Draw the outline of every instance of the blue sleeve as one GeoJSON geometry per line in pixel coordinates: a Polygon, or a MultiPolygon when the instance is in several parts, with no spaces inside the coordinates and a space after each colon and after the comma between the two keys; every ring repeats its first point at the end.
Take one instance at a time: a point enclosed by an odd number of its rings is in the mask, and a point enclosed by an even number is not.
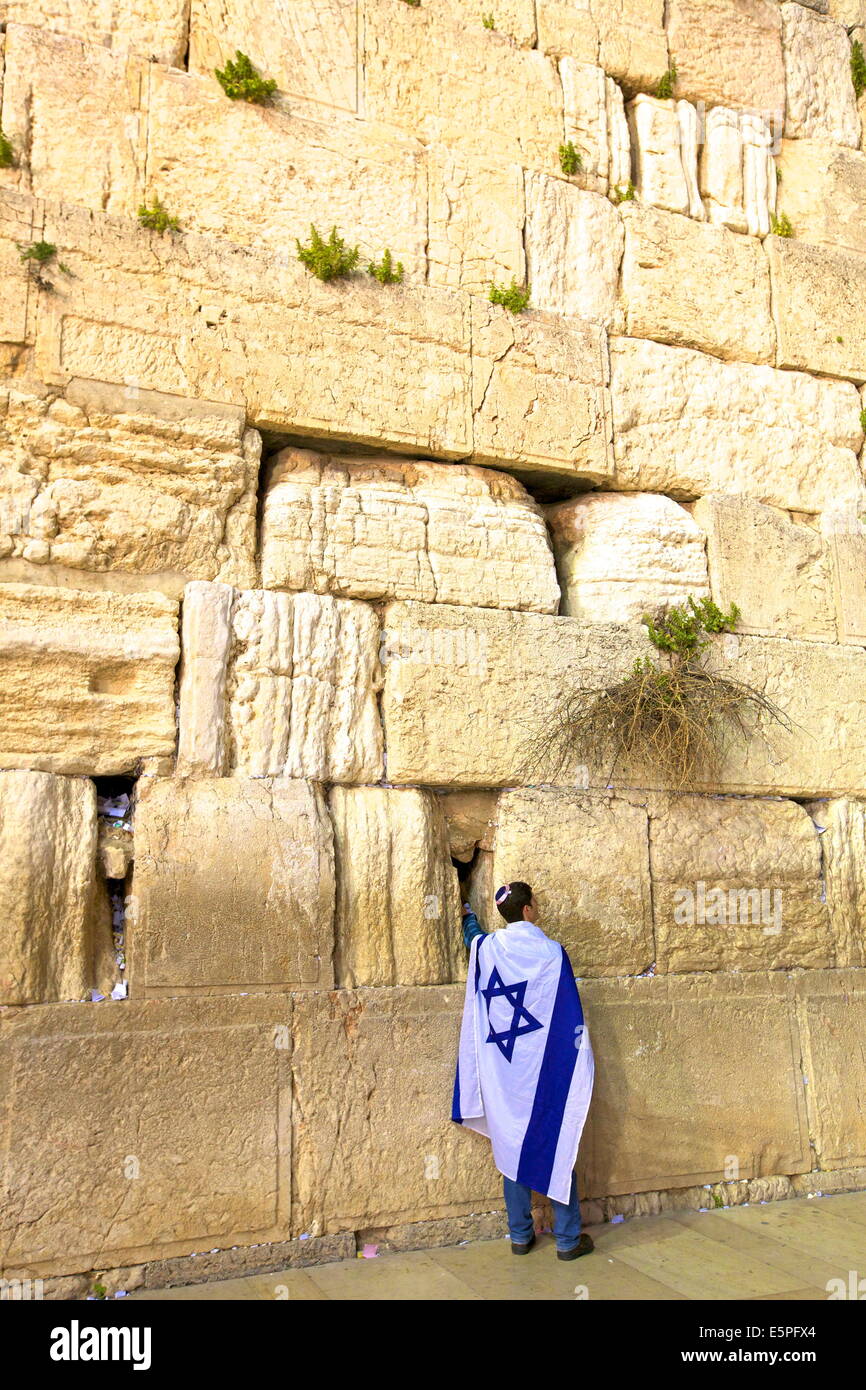
{"type": "Polygon", "coordinates": [[[478,921],[477,917],[471,910],[467,912],[464,908],[463,919],[463,932],[465,947],[469,948],[473,939],[477,936],[485,936],[486,933],[478,921]]]}

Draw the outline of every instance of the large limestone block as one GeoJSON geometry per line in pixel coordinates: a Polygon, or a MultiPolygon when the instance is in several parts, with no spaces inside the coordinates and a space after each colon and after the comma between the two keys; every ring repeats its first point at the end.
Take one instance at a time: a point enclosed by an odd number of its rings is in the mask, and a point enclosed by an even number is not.
{"type": "Polygon", "coordinates": [[[172,754],[175,742],[174,674],[179,653],[176,602],[158,593],[123,594],[12,584],[0,585],[0,766],[69,773],[116,774],[131,771],[142,758],[172,754]]]}
{"type": "Polygon", "coordinates": [[[530,312],[518,316],[476,299],[472,305],[474,445],[473,462],[494,466],[504,465],[541,492],[564,481],[601,483],[610,477],[609,407],[606,335],[601,325],[576,319],[565,320],[530,312]]]}
{"type": "Polygon", "coordinates": [[[866,0],[828,0],[827,10],[831,16],[845,25],[848,29],[866,24],[866,0]]]}
{"type": "Polygon", "coordinates": [[[710,797],[677,796],[657,801],[650,808],[649,838],[653,888],[653,913],[658,971],[673,974],[705,970],[750,971],[832,966],[836,961],[823,889],[821,843],[808,812],[793,802],[710,797]]]}
{"type": "Polygon", "coordinates": [[[866,509],[850,507],[837,515],[827,514],[820,519],[832,560],[838,640],[842,642],[866,643],[866,509]]]}
{"type": "Polygon", "coordinates": [[[823,139],[856,148],[860,145],[860,124],[850,69],[850,46],[845,26],[831,17],[817,14],[796,3],[784,3],[781,7],[787,97],[785,136],[823,139]]]}
{"type": "Polygon", "coordinates": [[[328,989],[333,985],[334,856],[331,826],[322,790],[307,782],[241,778],[181,779],[148,777],[140,780],[135,809],[135,898],[130,975],[133,998],[166,995],[254,992],[311,988],[328,989]]]}
{"type": "Polygon", "coordinates": [[[777,202],[777,175],[772,153],[777,146],[776,133],[773,124],[759,113],[738,111],[718,105],[705,114],[700,164],[700,190],[709,222],[734,231],[764,237],[770,230],[770,215],[775,213],[777,202]]]}
{"type": "Polygon", "coordinates": [[[429,157],[429,203],[427,241],[428,283],[486,293],[491,283],[509,284],[512,278],[523,284],[526,270],[523,236],[525,218],[524,177],[521,166],[459,153],[443,146],[435,146],[429,157]]]}
{"type": "Polygon", "coordinates": [[[288,447],[272,459],[264,495],[261,536],[262,585],[372,600],[399,598],[556,613],[560,594],[543,516],[520,484],[510,476],[471,466],[320,454],[288,447]]]}
{"type": "Polygon", "coordinates": [[[584,63],[565,56],[560,62],[559,68],[563,91],[565,135],[574,145],[582,160],[580,175],[582,185],[593,191],[607,194],[618,187],[624,190],[631,177],[630,137],[621,88],[602,68],[592,63],[584,63]]]}
{"type": "Polygon", "coordinates": [[[182,66],[187,46],[188,0],[159,0],[158,5],[149,0],[5,0],[2,14],[7,25],[27,25],[81,38],[104,45],[115,52],[129,51],[145,59],[176,66],[182,66]]]}
{"type": "Polygon", "coordinates": [[[799,240],[866,254],[866,153],[840,147],[825,140],[794,139],[782,141],[778,164],[781,176],[779,194],[799,240]]]}
{"type": "Polygon", "coordinates": [[[642,201],[664,209],[702,219],[705,215],[698,188],[697,167],[698,129],[695,108],[685,101],[663,100],[642,93],[628,105],[628,116],[636,175],[637,191],[642,201]]]}
{"type": "Polygon", "coordinates": [[[841,798],[810,804],[809,810],[820,836],[827,901],[835,958],[831,963],[839,967],[866,966],[866,802],[841,798]]]}
{"type": "Polygon", "coordinates": [[[611,341],[612,393],[617,486],[623,489],[662,492],[685,500],[712,491],[744,494],[771,505],[814,513],[842,500],[862,498],[863,486],[855,451],[860,449],[859,398],[852,384],[819,380],[802,373],[778,371],[767,366],[729,363],[690,350],[627,339],[611,341]]]}
{"type": "Polygon", "coordinates": [[[427,142],[440,142],[461,151],[552,172],[558,167],[558,148],[562,140],[562,92],[555,61],[541,52],[517,47],[504,34],[467,24],[450,24],[437,18],[433,7],[412,7],[397,0],[366,6],[362,44],[366,118],[388,123],[427,142]]]}
{"type": "Polygon", "coordinates": [[[30,200],[5,196],[0,191],[0,279],[5,290],[0,297],[0,344],[16,345],[7,352],[0,352],[0,364],[14,366],[20,355],[18,346],[27,342],[27,318],[28,302],[33,305],[36,299],[36,292],[22,265],[20,246],[25,247],[40,239],[42,219],[41,208],[30,200]]]}
{"type": "Polygon", "coordinates": [[[866,1152],[866,1118],[860,1101],[866,1079],[862,1041],[866,1017],[866,970],[811,971],[795,982],[803,1043],[803,1069],[808,1081],[806,1091],[811,1131],[814,1139],[816,1159],[822,1169],[862,1165],[866,1152]]]}
{"type": "Polygon", "coordinates": [[[490,13],[467,5],[465,0],[437,0],[434,13],[450,23],[483,30],[483,16],[493,12],[496,33],[511,38],[522,47],[534,48],[536,39],[535,0],[501,0],[490,13]]]}
{"type": "Polygon", "coordinates": [[[382,774],[382,737],[376,699],[379,683],[379,628],[375,613],[368,605],[309,593],[293,595],[260,590],[237,591],[229,598],[223,585],[198,585],[188,590],[189,622],[184,622],[184,652],[179,711],[179,771],[197,776],[218,775],[232,771],[242,777],[283,777],[342,782],[376,782],[382,774]]]}
{"type": "Polygon", "coordinates": [[[607,197],[581,189],[560,178],[529,172],[526,176],[526,218],[525,237],[528,280],[532,288],[532,302],[540,308],[613,326],[616,320],[619,271],[623,247],[622,221],[607,197]]]}
{"type": "Polygon", "coordinates": [[[819,529],[792,521],[786,512],[741,496],[710,495],[696,503],[692,515],[706,533],[710,581],[715,601],[726,610],[734,602],[742,612],[736,630],[746,633],[836,641],[836,623],[831,555],[819,529]]]}
{"type": "Polygon", "coordinates": [[[255,581],[255,506],[261,441],[256,431],[247,430],[239,409],[78,379],[61,395],[45,389],[39,395],[11,387],[0,392],[0,578],[51,582],[57,570],[92,572],[121,587],[139,577],[141,587],[157,587],[176,597],[187,579],[219,577],[247,585],[255,581]]]}
{"type": "Polygon", "coordinates": [[[568,56],[597,65],[617,79],[629,93],[653,87],[667,67],[667,46],[664,29],[664,0],[555,0],[537,0],[539,46],[547,52],[568,56]]]}
{"type": "Polygon", "coordinates": [[[812,1164],[799,1053],[799,1040],[789,982],[780,972],[587,981],[581,991],[596,1060],[595,1091],[577,1165],[586,1197],[677,1188],[729,1178],[735,1161],[740,1179],[810,1171],[812,1164]]]}
{"type": "Polygon", "coordinates": [[[23,191],[42,197],[68,201],[132,218],[139,204],[146,151],[146,122],[143,112],[143,94],[150,72],[145,60],[43,29],[11,24],[6,33],[2,115],[3,130],[22,155],[12,176],[23,191]]]}
{"type": "Polygon", "coordinates": [[[257,0],[191,0],[189,20],[189,69],[209,76],[239,49],[248,54],[263,75],[277,80],[279,94],[304,102],[351,111],[358,109],[357,0],[280,0],[268,7],[266,19],[257,0]]]}
{"type": "Polygon", "coordinates": [[[95,911],[97,822],[95,785],[87,780],[19,770],[0,773],[0,1004],[26,1004],[81,999],[91,987],[98,987],[111,943],[110,933],[99,933],[99,917],[95,911]]]}
{"type": "Polygon", "coordinates": [[[440,798],[447,824],[451,855],[463,863],[471,862],[477,848],[488,849],[492,847],[492,835],[498,798],[495,792],[458,791],[442,794],[440,798]]]}
{"type": "Polygon", "coordinates": [[[436,987],[364,989],[296,996],[293,1009],[293,1100],[297,1117],[294,1136],[293,1169],[297,1196],[292,1229],[313,1234],[456,1215],[501,1206],[501,1178],[491,1161],[489,1141],[452,1123],[450,1115],[464,988],[462,984],[436,987]]]}
{"type": "Polygon", "coordinates": [[[434,793],[410,789],[367,787],[334,787],[329,795],[336,857],[337,893],[335,932],[335,970],[337,987],[445,984],[465,973],[465,954],[460,927],[460,909],[457,880],[450,862],[447,827],[440,803],[434,793]]]}
{"type": "Polygon", "coordinates": [[[704,535],[685,509],[668,498],[655,494],[594,492],[545,509],[552,534],[562,592],[561,613],[590,622],[617,623],[640,620],[644,613],[709,593],[704,535]]]}
{"type": "MultiPolygon", "coordinates": [[[[638,974],[651,966],[654,954],[646,811],[641,807],[610,798],[589,797],[572,790],[508,790],[499,797],[492,863],[481,872],[494,888],[517,879],[531,882],[539,905],[539,924],[567,949],[575,972],[582,977],[638,974]]],[[[490,928],[504,924],[489,894],[483,904],[484,919],[490,928]]]]}
{"type": "Polygon", "coordinates": [[[350,245],[361,246],[364,267],[389,247],[410,280],[426,279],[427,179],[421,143],[351,120],[318,122],[278,110],[227,100],[216,82],[206,83],[199,77],[157,68],[152,70],[148,102],[148,200],[158,197],[185,229],[228,238],[244,245],[264,245],[292,260],[296,256],[295,238],[307,242],[311,223],[325,236],[335,223],[350,245]],[[226,178],[226,150],[243,149],[243,178],[226,178]]]}
{"type": "MultiPolygon", "coordinates": [[[[190,233],[182,238],[158,237],[130,222],[64,206],[47,206],[43,236],[57,245],[73,276],[64,280],[62,296],[41,295],[43,310],[36,326],[35,358],[42,380],[65,383],[72,377],[83,377],[242,406],[249,423],[273,434],[332,437],[381,448],[383,440],[398,451],[464,458],[471,452],[469,305],[463,297],[431,287],[383,286],[364,274],[324,285],[294,260],[190,233]]],[[[9,205],[27,208],[29,202],[6,195],[9,205]]]]}
{"type": "Polygon", "coordinates": [[[866,257],[850,251],[801,243],[794,238],[774,237],[767,240],[778,334],[777,366],[807,369],[812,372],[848,378],[860,383],[866,381],[866,257]]]}
{"type": "Polygon", "coordinates": [[[783,113],[785,106],[785,76],[783,64],[779,7],[773,0],[669,0],[666,9],[666,27],[671,57],[677,68],[677,95],[693,100],[702,100],[711,105],[725,105],[762,111],[766,114],[783,113]]]}
{"type": "Polygon", "coordinates": [[[750,362],[772,362],[775,351],[775,329],[771,313],[769,271],[762,247],[755,241],[711,225],[663,211],[632,205],[625,212],[625,249],[622,266],[622,290],[625,307],[625,332],[632,338],[654,339],[677,346],[699,349],[727,359],[750,362]]]}
{"type": "Polygon", "coordinates": [[[541,779],[526,772],[527,742],[537,732],[566,681],[602,684],[617,673],[627,674],[637,657],[651,650],[641,629],[583,624],[569,618],[397,602],[385,610],[383,638],[385,677],[382,709],[386,740],[388,776],[390,782],[462,787],[512,786],[541,779]]]}
{"type": "Polygon", "coordinates": [[[206,1249],[286,1238],[290,1214],[290,1001],[284,995],[241,998],[130,1001],[7,1011],[0,1021],[0,1089],[7,1115],[7,1142],[3,1151],[3,1241],[5,1273],[26,1269],[43,1276],[86,1271],[206,1249]]]}

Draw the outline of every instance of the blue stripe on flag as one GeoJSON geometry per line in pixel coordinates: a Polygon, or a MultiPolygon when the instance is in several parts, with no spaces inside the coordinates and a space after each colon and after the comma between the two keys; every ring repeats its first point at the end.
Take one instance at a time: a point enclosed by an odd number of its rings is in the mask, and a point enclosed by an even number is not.
{"type": "Polygon", "coordinates": [[[540,1193],[548,1191],[566,1103],[578,1054],[575,1044],[575,1028],[582,1020],[579,997],[567,954],[563,948],[560,976],[546,1044],[529,1122],[523,1139],[516,1181],[540,1193]]]}
{"type": "Polygon", "coordinates": [[[452,1113],[451,1115],[452,1121],[462,1124],[462,1117],[460,1113],[460,1094],[459,1071],[459,1061],[456,1069],[452,1103],[452,1113]]]}

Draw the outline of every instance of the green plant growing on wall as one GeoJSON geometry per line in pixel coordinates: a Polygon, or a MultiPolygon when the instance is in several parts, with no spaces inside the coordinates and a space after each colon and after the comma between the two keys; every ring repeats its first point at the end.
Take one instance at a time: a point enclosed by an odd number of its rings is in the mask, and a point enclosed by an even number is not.
{"type": "Polygon", "coordinates": [[[140,224],[146,228],[157,232],[161,234],[167,231],[179,231],[179,219],[168,215],[158,198],[154,198],[154,205],[149,209],[145,203],[138,208],[138,219],[140,224]]]}
{"type": "Polygon", "coordinates": [[[492,304],[503,306],[516,315],[521,313],[527,308],[530,298],[531,290],[528,284],[524,289],[517,284],[516,280],[513,276],[509,287],[500,287],[494,283],[490,286],[489,299],[492,304]]]}
{"type": "Polygon", "coordinates": [[[678,75],[675,62],[671,60],[667,71],[660,79],[657,85],[655,95],[660,99],[668,99],[673,98],[678,75]]]}
{"type": "Polygon", "coordinates": [[[13,147],[11,142],[0,127],[0,168],[9,168],[14,166],[15,160],[13,147]]]}
{"type": "Polygon", "coordinates": [[[851,46],[850,67],[855,94],[858,99],[866,89],[866,59],[862,44],[859,40],[854,40],[851,46]]]}
{"type": "Polygon", "coordinates": [[[620,204],[626,201],[631,201],[635,199],[636,188],[633,181],[629,180],[624,184],[619,184],[614,187],[613,191],[615,203],[620,204]]]}
{"type": "Polygon", "coordinates": [[[401,262],[394,263],[390,250],[385,249],[381,262],[371,261],[367,267],[369,275],[374,278],[382,285],[388,284],[401,283],[404,277],[404,268],[401,262]]]}
{"type": "Polygon", "coordinates": [[[712,660],[703,656],[718,634],[733,631],[740,616],[736,604],[725,613],[710,600],[689,598],[685,605],[674,606],[653,617],[644,615],[648,636],[659,655],[636,658],[629,674],[602,686],[579,686],[562,692],[539,729],[523,745],[523,771],[530,781],[563,783],[591,758],[608,762],[608,782],[621,763],[633,771],[648,770],[676,789],[718,780],[723,759],[733,739],[748,740],[764,718],[791,731],[791,721],[764,693],[750,685],[716,673],[712,660]]]}
{"type": "Polygon", "coordinates": [[[403,2],[412,7],[420,7],[421,0],[405,0],[403,2]]]}
{"type": "Polygon", "coordinates": [[[559,146],[559,162],[563,173],[569,176],[574,175],[583,168],[582,156],[576,149],[573,143],[570,139],[568,142],[559,146]]]}
{"type": "Polygon", "coordinates": [[[224,70],[214,69],[215,75],[227,96],[232,100],[242,100],[250,103],[263,104],[268,102],[277,86],[276,79],[263,79],[247,55],[236,49],[235,60],[227,60],[224,70]]]}
{"type": "Polygon", "coordinates": [[[359,247],[348,248],[334,225],[327,241],[323,240],[315,226],[311,224],[310,231],[311,235],[310,244],[304,247],[297,238],[298,258],[307,269],[320,280],[327,282],[349,276],[357,266],[359,255],[359,247]]]}
{"type": "Polygon", "coordinates": [[[770,225],[771,233],[782,238],[791,238],[794,234],[794,229],[786,213],[782,212],[778,217],[772,213],[770,215],[770,225]]]}
{"type": "Polygon", "coordinates": [[[866,408],[862,408],[859,414],[859,418],[861,430],[866,434],[866,408]]]}
{"type": "Polygon", "coordinates": [[[63,263],[57,260],[57,248],[55,244],[41,240],[23,248],[19,243],[20,258],[27,268],[30,278],[41,289],[51,293],[55,287],[43,272],[56,263],[56,268],[67,277],[72,273],[63,263]]]}
{"type": "Polygon", "coordinates": [[[781,185],[782,179],[782,171],[778,164],[775,168],[775,174],[777,187],[781,185]]]}
{"type": "Polygon", "coordinates": [[[495,30],[495,18],[493,12],[482,14],[482,22],[484,27],[489,30],[495,30]]]}

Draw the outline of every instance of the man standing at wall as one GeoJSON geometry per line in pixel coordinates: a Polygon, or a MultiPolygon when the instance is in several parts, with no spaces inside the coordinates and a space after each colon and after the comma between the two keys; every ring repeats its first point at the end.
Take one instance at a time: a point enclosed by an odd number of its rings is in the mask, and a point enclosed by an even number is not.
{"type": "Polygon", "coordinates": [[[572,967],[565,949],[536,926],[537,904],[530,886],[518,880],[499,889],[494,899],[507,927],[486,934],[466,903],[462,929],[470,956],[451,1119],[491,1138],[495,1164],[502,1174],[512,1253],[526,1255],[536,1243],[530,1207],[533,1189],[551,1198],[558,1259],[570,1260],[593,1251],[592,1239],[582,1228],[574,1164],[592,1092],[594,1060],[572,967]]]}

